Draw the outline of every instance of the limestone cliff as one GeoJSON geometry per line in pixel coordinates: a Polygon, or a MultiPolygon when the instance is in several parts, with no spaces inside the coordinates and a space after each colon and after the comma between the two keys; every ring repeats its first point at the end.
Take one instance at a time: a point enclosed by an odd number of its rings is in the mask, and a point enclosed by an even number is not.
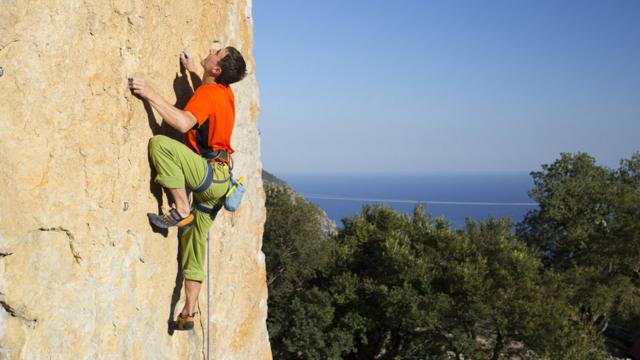
{"type": "Polygon", "coordinates": [[[202,359],[209,349],[210,359],[271,359],[265,320],[267,291],[261,241],[265,215],[257,125],[258,97],[252,54],[251,0],[203,1],[82,0],[76,1],[56,0],[28,1],[4,0],[0,17],[0,192],[0,359],[177,359],[202,359]],[[230,212],[220,211],[211,232],[210,289],[204,283],[200,299],[201,320],[194,331],[173,333],[168,324],[182,304],[181,280],[178,274],[176,231],[153,232],[144,214],[168,207],[166,195],[151,180],[147,149],[148,139],[157,132],[176,136],[162,124],[162,120],[127,90],[127,75],[145,75],[163,96],[181,106],[190,95],[187,79],[179,70],[179,51],[188,46],[195,54],[204,54],[210,46],[233,45],[244,53],[249,65],[249,77],[235,85],[237,117],[232,146],[236,149],[234,174],[247,178],[247,193],[233,223],[230,212]],[[207,291],[210,295],[211,313],[207,324],[207,291]],[[207,345],[207,327],[210,331],[210,341],[207,345]]]}

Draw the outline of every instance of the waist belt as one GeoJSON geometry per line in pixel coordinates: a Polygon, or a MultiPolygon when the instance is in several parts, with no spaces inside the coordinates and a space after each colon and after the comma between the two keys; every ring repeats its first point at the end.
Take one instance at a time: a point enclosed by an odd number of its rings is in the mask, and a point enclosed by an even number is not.
{"type": "Polygon", "coordinates": [[[205,191],[209,188],[212,183],[220,184],[225,183],[230,180],[228,179],[230,178],[226,178],[222,180],[215,180],[214,177],[214,171],[212,166],[210,162],[207,162],[207,167],[206,171],[207,171],[206,175],[202,182],[195,188],[191,191],[198,193],[204,192],[205,191]]]}
{"type": "Polygon", "coordinates": [[[201,156],[211,161],[212,160],[221,161],[227,163],[229,162],[230,156],[228,152],[223,150],[214,150],[214,151],[202,153],[201,156]]]}

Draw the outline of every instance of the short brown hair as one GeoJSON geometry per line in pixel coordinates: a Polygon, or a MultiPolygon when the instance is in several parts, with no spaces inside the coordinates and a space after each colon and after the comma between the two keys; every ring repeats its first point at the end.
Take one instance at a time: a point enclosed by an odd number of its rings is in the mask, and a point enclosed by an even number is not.
{"type": "Polygon", "coordinates": [[[221,69],[221,73],[216,77],[215,82],[228,85],[242,80],[247,74],[245,61],[241,53],[235,47],[226,47],[227,55],[217,63],[221,69]]]}

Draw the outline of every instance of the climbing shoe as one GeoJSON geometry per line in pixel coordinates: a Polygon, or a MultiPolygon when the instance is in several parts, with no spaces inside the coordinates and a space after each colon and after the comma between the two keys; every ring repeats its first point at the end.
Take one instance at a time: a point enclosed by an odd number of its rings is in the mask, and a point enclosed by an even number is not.
{"type": "Polygon", "coordinates": [[[177,330],[189,330],[193,329],[194,325],[194,318],[197,313],[198,312],[195,312],[191,314],[184,314],[184,316],[181,312],[178,316],[178,319],[176,325],[177,330]]]}
{"type": "Polygon", "coordinates": [[[182,227],[190,224],[194,219],[193,213],[192,213],[185,217],[182,217],[177,210],[174,208],[167,214],[160,215],[151,213],[147,214],[150,222],[154,225],[160,228],[168,228],[173,226],[182,227]]]}

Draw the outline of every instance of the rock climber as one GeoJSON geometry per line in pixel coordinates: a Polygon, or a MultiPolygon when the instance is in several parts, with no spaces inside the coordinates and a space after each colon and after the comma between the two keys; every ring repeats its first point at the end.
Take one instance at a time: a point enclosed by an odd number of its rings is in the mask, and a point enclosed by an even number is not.
{"type": "Polygon", "coordinates": [[[216,212],[229,186],[232,147],[231,140],[235,119],[235,106],[234,93],[229,85],[243,79],[246,74],[246,63],[241,53],[232,47],[218,49],[211,49],[206,57],[201,62],[203,73],[202,79],[197,78],[195,60],[188,50],[181,51],[180,61],[192,77],[195,91],[183,110],[172,105],[157,93],[149,82],[142,77],[129,77],[129,88],[133,93],[149,103],[171,127],[186,134],[185,141],[186,145],[163,135],[156,135],[150,139],[149,150],[151,161],[157,173],[155,181],[170,192],[174,204],[169,213],[164,215],[148,214],[150,222],[161,228],[176,226],[182,230],[179,241],[182,253],[181,264],[185,285],[186,302],[176,321],[176,328],[180,330],[193,329],[198,296],[204,277],[204,267],[208,234],[216,212]],[[193,209],[188,198],[187,189],[193,192],[193,209]]]}

